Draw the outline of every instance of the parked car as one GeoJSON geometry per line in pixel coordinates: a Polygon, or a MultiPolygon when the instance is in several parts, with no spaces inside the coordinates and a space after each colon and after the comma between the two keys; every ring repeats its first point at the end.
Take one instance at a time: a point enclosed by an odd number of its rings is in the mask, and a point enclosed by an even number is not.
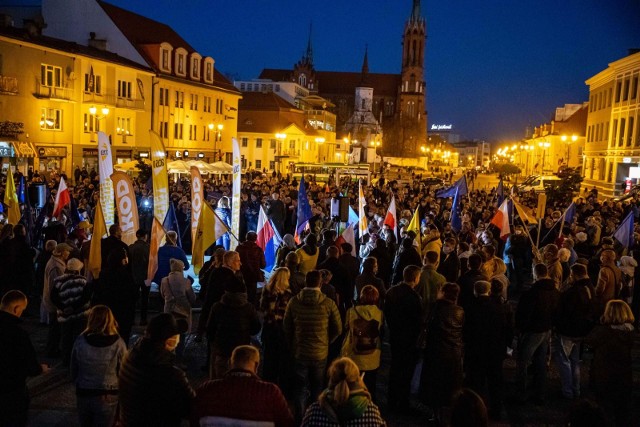
{"type": "Polygon", "coordinates": [[[547,176],[538,176],[531,180],[527,180],[518,186],[518,189],[522,191],[527,192],[534,190],[536,193],[540,193],[545,192],[547,188],[551,187],[555,187],[559,185],[563,180],[557,176],[553,175],[547,176]]]}

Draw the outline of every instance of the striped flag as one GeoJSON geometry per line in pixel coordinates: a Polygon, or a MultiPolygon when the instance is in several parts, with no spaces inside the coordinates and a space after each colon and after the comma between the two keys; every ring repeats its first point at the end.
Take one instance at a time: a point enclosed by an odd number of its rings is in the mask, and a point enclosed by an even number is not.
{"type": "Polygon", "coordinates": [[[362,185],[362,180],[360,180],[359,185],[359,200],[358,198],[359,206],[359,210],[358,214],[359,218],[359,234],[360,238],[369,233],[368,232],[368,223],[367,219],[365,215],[364,207],[366,206],[366,201],[363,190],[362,185]]]}
{"type": "Polygon", "coordinates": [[[397,218],[397,213],[396,209],[395,196],[392,196],[391,202],[390,202],[388,210],[384,220],[384,224],[389,226],[396,236],[397,238],[397,227],[398,223],[397,218]]]}
{"type": "Polygon", "coordinates": [[[509,201],[507,198],[501,205],[493,218],[490,223],[496,226],[500,231],[500,239],[506,240],[511,233],[510,229],[509,220],[509,212],[508,205],[509,201]]]}
{"type": "Polygon", "coordinates": [[[265,271],[270,273],[276,264],[276,251],[282,239],[279,236],[277,231],[267,216],[262,206],[260,208],[257,229],[257,245],[264,251],[266,264],[265,271]]]}

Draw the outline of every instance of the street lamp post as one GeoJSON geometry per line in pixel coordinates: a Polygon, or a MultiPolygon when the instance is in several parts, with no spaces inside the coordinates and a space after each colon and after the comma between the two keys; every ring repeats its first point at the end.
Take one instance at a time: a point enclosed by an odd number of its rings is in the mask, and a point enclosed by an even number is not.
{"type": "Polygon", "coordinates": [[[214,156],[217,156],[217,161],[223,160],[221,158],[221,148],[218,148],[218,143],[222,141],[221,135],[224,125],[222,124],[217,124],[217,126],[212,123],[211,122],[208,126],[209,130],[212,131],[215,129],[216,131],[214,135],[214,156]]]}
{"type": "MultiPolygon", "coordinates": [[[[98,124],[101,120],[106,118],[109,114],[110,111],[108,107],[104,106],[106,107],[101,108],[101,111],[102,115],[97,115],[98,109],[94,106],[92,105],[89,109],[89,113],[92,118],[94,119],[96,124],[98,124]]],[[[92,135],[96,135],[99,130],[99,124],[98,126],[94,126],[94,131],[92,135]]]]}
{"type": "Polygon", "coordinates": [[[286,134],[282,133],[277,133],[276,132],[275,137],[277,141],[275,152],[275,161],[277,162],[278,166],[277,165],[278,172],[282,172],[281,168],[282,148],[281,146],[284,142],[287,136],[286,134]]]}
{"type": "Polygon", "coordinates": [[[538,145],[543,151],[542,152],[542,174],[544,174],[545,160],[545,158],[547,154],[547,150],[550,146],[551,145],[550,142],[546,141],[542,142],[539,142],[538,145]]]}
{"type": "Polygon", "coordinates": [[[573,134],[570,139],[567,135],[561,135],[561,140],[566,143],[567,147],[567,152],[566,161],[567,167],[569,167],[570,153],[570,144],[577,141],[578,138],[577,135],[573,134]]]}

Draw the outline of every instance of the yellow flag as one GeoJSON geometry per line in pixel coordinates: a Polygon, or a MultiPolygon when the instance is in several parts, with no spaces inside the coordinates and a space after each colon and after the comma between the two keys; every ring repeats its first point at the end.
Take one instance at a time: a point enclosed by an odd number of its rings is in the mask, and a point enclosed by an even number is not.
{"type": "Polygon", "coordinates": [[[13,176],[11,170],[9,166],[7,174],[6,186],[4,196],[4,204],[7,205],[7,223],[13,225],[18,224],[21,218],[21,214],[13,176]]]}
{"type": "Polygon", "coordinates": [[[154,218],[151,230],[150,245],[150,252],[147,279],[147,285],[149,287],[158,267],[158,263],[157,252],[165,237],[165,232],[162,225],[163,224],[169,208],[167,157],[164,145],[159,135],[150,129],[150,137],[152,169],[153,196],[154,204],[154,218]]]}
{"type": "Polygon", "coordinates": [[[362,182],[360,179],[359,186],[359,213],[358,211],[359,218],[359,234],[360,238],[369,233],[368,232],[368,222],[365,213],[364,209],[366,205],[366,201],[363,190],[362,186],[362,182]]]}
{"type": "Polygon", "coordinates": [[[107,234],[106,224],[105,221],[100,200],[98,200],[95,210],[93,232],[90,245],[89,264],[88,269],[94,278],[98,279],[101,269],[101,241],[103,236],[107,234]]]}
{"type": "Polygon", "coordinates": [[[418,242],[417,249],[418,252],[421,256],[422,246],[422,238],[420,226],[419,209],[417,206],[413,216],[406,230],[409,231],[414,231],[416,234],[417,244],[418,242]]]}
{"type": "Polygon", "coordinates": [[[151,231],[149,260],[146,284],[147,286],[151,286],[152,281],[158,269],[158,249],[162,246],[166,233],[161,222],[155,217],[153,219],[151,231]]]}
{"type": "Polygon", "coordinates": [[[518,213],[518,214],[523,221],[525,221],[530,224],[534,224],[538,222],[537,221],[535,217],[528,213],[526,209],[514,200],[512,198],[512,201],[518,213]]]}
{"type": "Polygon", "coordinates": [[[229,230],[225,223],[216,215],[214,211],[207,203],[203,203],[202,210],[198,222],[195,238],[193,246],[192,262],[196,275],[204,264],[204,253],[210,246],[214,244],[216,240],[229,230]]]}

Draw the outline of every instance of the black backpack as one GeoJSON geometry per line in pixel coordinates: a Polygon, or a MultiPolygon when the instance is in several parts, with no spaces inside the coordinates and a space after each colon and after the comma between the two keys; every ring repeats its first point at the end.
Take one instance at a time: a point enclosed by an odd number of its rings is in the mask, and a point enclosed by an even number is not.
{"type": "Polygon", "coordinates": [[[378,321],[373,319],[369,320],[364,319],[357,310],[357,307],[352,307],[358,317],[352,321],[351,330],[351,337],[353,349],[356,355],[367,355],[372,353],[378,348],[379,330],[380,325],[378,321]]]}

